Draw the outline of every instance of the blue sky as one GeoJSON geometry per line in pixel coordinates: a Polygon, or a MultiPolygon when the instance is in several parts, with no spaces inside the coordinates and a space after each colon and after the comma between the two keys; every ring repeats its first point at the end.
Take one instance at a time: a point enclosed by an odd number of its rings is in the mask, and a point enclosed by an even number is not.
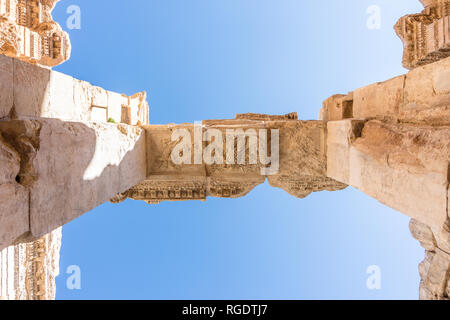
{"type": "MultiPolygon", "coordinates": [[[[131,200],[118,205],[105,204],[64,227],[61,255],[61,274],[57,279],[57,299],[417,299],[419,280],[417,266],[425,254],[407,230],[409,219],[352,188],[337,192],[316,193],[302,200],[291,197],[283,191],[262,184],[245,198],[234,200],[210,199],[206,202],[164,203],[155,207],[131,200]],[[82,290],[70,290],[66,287],[67,267],[78,264],[82,277],[82,290]],[[368,290],[366,268],[378,264],[382,273],[382,290],[368,290]]],[[[73,46],[71,59],[56,70],[114,91],[129,94],[144,90],[149,93],[150,123],[155,124],[192,122],[205,119],[232,118],[235,113],[251,112],[281,114],[296,111],[302,119],[317,119],[323,100],[336,93],[344,93],[371,83],[384,80],[406,72],[401,66],[402,44],[393,31],[393,25],[403,14],[420,12],[420,2],[413,0],[314,0],[146,0],[116,1],[61,0],[54,12],[54,17],[66,29],[67,7],[75,3],[81,7],[81,30],[68,30],[73,46]],[[367,7],[377,4],[381,10],[381,29],[367,29],[367,7]]]]}

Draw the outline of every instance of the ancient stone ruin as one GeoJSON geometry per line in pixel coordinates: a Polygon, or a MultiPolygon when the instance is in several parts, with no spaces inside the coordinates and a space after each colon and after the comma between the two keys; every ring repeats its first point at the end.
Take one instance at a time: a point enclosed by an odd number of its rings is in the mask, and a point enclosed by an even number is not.
{"type": "Polygon", "coordinates": [[[107,201],[119,202],[129,198],[155,204],[165,201],[205,200],[209,197],[234,198],[245,196],[256,186],[266,181],[296,197],[303,198],[313,192],[341,190],[350,185],[411,218],[411,233],[426,249],[426,257],[419,267],[421,279],[420,299],[449,299],[450,287],[450,48],[450,0],[423,0],[424,12],[401,18],[395,28],[405,47],[403,63],[411,72],[392,79],[328,98],[324,103],[318,121],[300,121],[295,113],[282,116],[241,114],[230,120],[208,120],[198,124],[150,125],[145,91],[130,97],[103,89],[54,71],[49,68],[67,60],[70,54],[70,37],[51,19],[51,11],[58,0],[0,0],[0,222],[0,299],[54,299],[62,226],[107,201]]]}

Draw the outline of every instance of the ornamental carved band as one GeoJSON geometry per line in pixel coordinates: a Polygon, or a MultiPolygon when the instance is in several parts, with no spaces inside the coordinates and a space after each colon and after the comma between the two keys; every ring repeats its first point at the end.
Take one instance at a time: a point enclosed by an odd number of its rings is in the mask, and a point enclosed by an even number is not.
{"type": "Polygon", "coordinates": [[[52,18],[51,13],[55,5],[60,0],[0,0],[0,54],[3,54],[20,59],[29,63],[50,67],[58,65],[69,59],[71,50],[69,37],[52,18]]]}
{"type": "Polygon", "coordinates": [[[421,14],[413,14],[402,17],[395,26],[395,30],[404,43],[404,49],[403,64],[405,68],[412,69],[418,66],[434,62],[446,57],[450,56],[450,0],[420,0],[425,7],[421,14]]]}

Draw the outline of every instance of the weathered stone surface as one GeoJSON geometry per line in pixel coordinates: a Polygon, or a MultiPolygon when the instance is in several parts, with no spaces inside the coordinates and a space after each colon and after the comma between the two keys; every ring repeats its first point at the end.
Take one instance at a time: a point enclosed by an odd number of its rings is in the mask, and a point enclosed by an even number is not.
{"type": "Polygon", "coordinates": [[[16,59],[14,59],[14,117],[37,117],[44,116],[48,104],[50,99],[49,92],[51,70],[32,65],[16,59]]]}
{"type": "Polygon", "coordinates": [[[19,174],[20,168],[20,158],[16,151],[7,144],[0,135],[0,200],[0,249],[9,245],[24,234],[29,231],[29,210],[28,206],[29,195],[26,189],[16,182],[16,178],[19,174]]]}
{"type": "Polygon", "coordinates": [[[440,61],[416,68],[405,75],[357,89],[349,95],[335,95],[326,100],[321,111],[320,119],[326,121],[333,121],[351,118],[361,119],[374,118],[388,118],[407,123],[412,123],[434,125],[450,125],[450,57],[440,61]],[[345,104],[348,110],[352,109],[352,113],[347,112],[348,116],[343,111],[345,104]]]}
{"type": "MultiPolygon", "coordinates": [[[[15,137],[25,138],[38,144],[38,148],[24,149],[21,156],[28,160],[28,165],[21,171],[21,180],[27,181],[26,185],[30,191],[30,217],[32,234],[37,237],[41,236],[65,224],[107,201],[116,195],[124,192],[145,179],[146,173],[145,136],[142,129],[125,125],[65,122],[49,119],[0,122],[0,132],[11,140],[15,137]]],[[[21,149],[19,142],[14,140],[14,145],[21,149]]]]}
{"type": "Polygon", "coordinates": [[[13,105],[13,59],[0,54],[0,119],[8,116],[13,105]]]}
{"type": "Polygon", "coordinates": [[[244,196],[267,179],[272,186],[281,188],[296,197],[303,198],[313,192],[325,190],[339,190],[347,187],[326,176],[326,124],[321,121],[298,121],[296,115],[276,116],[245,114],[231,120],[208,120],[196,126],[191,124],[159,126],[146,126],[147,138],[147,180],[114,199],[115,203],[128,197],[138,200],[144,200],[152,204],[164,201],[205,200],[207,196],[214,197],[234,198],[244,196]],[[264,164],[260,161],[263,150],[259,143],[264,139],[260,134],[265,133],[268,137],[262,145],[269,145],[271,135],[277,131],[278,144],[270,151],[279,155],[279,160],[274,168],[274,162],[264,164]],[[173,161],[172,154],[180,142],[180,136],[173,138],[175,132],[183,132],[188,136],[189,160],[181,164],[173,161]],[[218,135],[220,149],[222,153],[210,163],[205,159],[205,153],[210,143],[203,141],[202,137],[207,137],[212,132],[218,135]],[[200,159],[196,159],[195,152],[196,145],[200,147],[200,159]],[[251,143],[255,148],[250,147],[251,143]]]}
{"type": "Polygon", "coordinates": [[[5,248],[26,233],[29,232],[29,193],[24,187],[14,182],[10,182],[12,183],[0,184],[0,199],[3,199],[0,203],[0,249],[5,248]]]}
{"type": "Polygon", "coordinates": [[[426,225],[415,220],[412,220],[410,224],[410,229],[412,234],[421,244],[425,248],[426,252],[424,261],[419,266],[419,272],[421,277],[420,290],[420,298],[426,300],[445,299],[449,299],[450,253],[442,249],[440,245],[444,244],[446,245],[450,244],[448,241],[450,234],[449,230],[441,230],[438,236],[426,225]],[[443,238],[443,233],[445,233],[446,242],[437,241],[436,238],[443,238]]]}
{"type": "Polygon", "coordinates": [[[51,17],[51,13],[56,3],[60,0],[0,0],[0,54],[4,54],[13,57],[18,58],[29,63],[51,67],[60,64],[69,59],[71,49],[69,37],[51,17]]]}
{"type": "Polygon", "coordinates": [[[400,76],[387,81],[374,84],[355,90],[353,94],[353,116],[356,118],[367,118],[379,116],[386,116],[398,114],[399,108],[403,101],[403,91],[405,79],[405,76],[400,76]]]}
{"type": "Polygon", "coordinates": [[[345,119],[353,118],[353,93],[349,93],[348,95],[344,95],[340,94],[332,96],[323,102],[323,108],[321,109],[321,113],[318,120],[327,121],[333,121],[345,119]]]}
{"type": "Polygon", "coordinates": [[[446,127],[422,127],[384,123],[375,120],[367,122],[364,127],[361,138],[357,139],[350,149],[350,185],[354,186],[383,203],[420,221],[430,226],[440,228],[444,225],[447,219],[447,192],[448,181],[447,172],[450,159],[450,129],[446,127]]]}
{"type": "Polygon", "coordinates": [[[408,15],[400,19],[395,26],[395,30],[403,42],[404,48],[403,64],[405,68],[412,69],[418,66],[437,61],[450,55],[450,0],[436,0],[434,1],[424,1],[425,9],[422,13],[418,14],[408,15]]]}
{"type": "Polygon", "coordinates": [[[0,70],[6,70],[0,76],[0,107],[0,118],[8,117],[12,119],[48,118],[59,119],[67,121],[87,121],[106,122],[111,118],[116,123],[123,123],[131,125],[146,125],[149,121],[149,106],[146,100],[145,92],[138,93],[130,97],[116,93],[94,86],[87,82],[78,80],[64,74],[4,56],[0,56],[0,70]]]}
{"type": "Polygon", "coordinates": [[[432,125],[450,125],[450,85],[449,81],[450,71],[450,57],[441,61],[421,67],[415,69],[409,72],[406,76],[404,95],[404,102],[400,107],[400,113],[399,117],[403,122],[416,123],[424,123],[432,125]]]}
{"type": "Polygon", "coordinates": [[[33,242],[20,244],[6,248],[0,252],[0,300],[51,300],[55,299],[56,290],[55,279],[59,274],[59,256],[62,233],[60,227],[51,233],[33,242]]]}

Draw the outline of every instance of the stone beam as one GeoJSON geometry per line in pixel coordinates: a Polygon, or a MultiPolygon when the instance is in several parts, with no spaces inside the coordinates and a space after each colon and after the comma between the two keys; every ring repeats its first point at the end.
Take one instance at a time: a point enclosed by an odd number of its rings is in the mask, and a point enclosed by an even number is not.
{"type": "Polygon", "coordinates": [[[328,148],[327,157],[329,177],[357,188],[385,204],[429,226],[441,228],[448,219],[448,196],[450,152],[450,58],[417,68],[403,76],[355,90],[347,95],[335,96],[325,101],[321,115],[333,120],[328,122],[328,148]],[[352,113],[340,113],[343,99],[352,105],[352,113]]]}
{"type": "Polygon", "coordinates": [[[30,232],[32,238],[37,238],[67,223],[107,201],[114,196],[127,190],[144,180],[146,176],[145,149],[145,138],[144,131],[138,127],[121,124],[66,122],[55,119],[36,119],[32,120],[14,120],[0,122],[0,131],[3,141],[3,154],[9,169],[0,187],[2,191],[1,198],[9,200],[0,202],[0,219],[8,223],[0,223],[1,246],[8,245],[26,232],[30,232]]]}
{"type": "MultiPolygon", "coordinates": [[[[137,200],[144,200],[151,204],[168,201],[204,200],[208,197],[233,198],[245,196],[256,186],[268,180],[271,185],[282,189],[299,198],[303,198],[313,192],[327,190],[331,191],[343,189],[347,186],[326,176],[326,125],[321,121],[298,121],[296,115],[276,116],[245,114],[230,120],[207,120],[198,125],[189,124],[160,126],[145,126],[147,141],[147,177],[145,181],[112,200],[114,202],[122,201],[128,197],[137,200]],[[261,132],[269,137],[263,144],[271,148],[269,140],[274,131],[278,131],[277,150],[279,157],[279,163],[273,172],[265,172],[272,164],[262,164],[260,160],[261,152],[261,132]],[[179,131],[189,133],[189,163],[178,164],[173,161],[172,154],[180,142],[178,136],[173,136],[179,131]],[[222,153],[212,164],[205,160],[204,155],[211,143],[203,140],[211,132],[218,133],[215,138],[220,140],[218,145],[222,153]],[[242,145],[239,145],[238,138],[229,139],[230,132],[236,133],[241,130],[242,145]],[[195,153],[196,142],[201,148],[199,162],[195,160],[195,153]],[[255,150],[250,145],[252,139],[255,143],[255,150]],[[242,159],[238,160],[240,151],[242,159]],[[229,142],[233,143],[229,150],[229,142]],[[251,161],[253,151],[254,161],[251,161]]],[[[270,150],[273,155],[276,150],[270,150]]]]}
{"type": "Polygon", "coordinates": [[[89,122],[107,122],[122,123],[132,125],[145,125],[149,123],[149,109],[145,92],[138,93],[132,96],[128,96],[103,89],[84,81],[78,80],[67,75],[2,55],[0,55],[0,107],[0,120],[46,118],[58,119],[66,121],[89,122]]]}

